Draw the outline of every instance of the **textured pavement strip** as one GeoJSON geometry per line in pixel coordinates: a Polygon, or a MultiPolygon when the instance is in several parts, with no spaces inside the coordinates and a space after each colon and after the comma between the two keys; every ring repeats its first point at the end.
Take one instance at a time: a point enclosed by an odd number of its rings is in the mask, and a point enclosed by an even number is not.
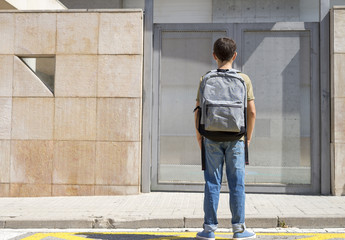
{"type": "MultiPolygon", "coordinates": [[[[119,227],[131,227],[131,223],[135,222],[134,227],[154,227],[158,225],[162,227],[197,227],[202,224],[203,212],[203,193],[176,193],[152,192],[154,193],[126,196],[109,196],[73,197],[27,198],[0,198],[0,229],[11,222],[23,220],[37,222],[31,226],[44,227],[44,221],[57,221],[56,225],[51,222],[49,226],[62,226],[64,221],[72,221],[65,227],[72,227],[79,221],[84,221],[87,226],[96,219],[100,224],[91,227],[112,227],[111,223],[126,223],[115,225],[119,227]],[[109,226],[107,219],[113,219],[109,226]]],[[[274,227],[278,216],[286,221],[288,225],[304,224],[296,220],[309,219],[310,228],[315,226],[316,220],[320,219],[324,222],[329,222],[329,227],[344,226],[345,224],[345,197],[321,196],[284,195],[270,194],[247,194],[246,211],[247,218],[254,226],[258,226],[265,221],[272,220],[266,226],[274,227]],[[338,224],[336,220],[338,218],[344,222],[338,224]]],[[[228,202],[228,194],[221,193],[218,214],[221,223],[228,226],[231,217],[228,202]]],[[[83,223],[77,226],[82,227],[83,223]]]]}

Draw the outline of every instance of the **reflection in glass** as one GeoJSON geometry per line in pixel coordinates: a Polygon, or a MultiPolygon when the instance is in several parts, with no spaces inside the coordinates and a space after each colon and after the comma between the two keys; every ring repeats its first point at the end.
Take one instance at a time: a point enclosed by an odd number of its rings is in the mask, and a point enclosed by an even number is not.
{"type": "Polygon", "coordinates": [[[271,32],[261,31],[245,31],[241,52],[243,67],[243,71],[251,77],[254,89],[257,118],[253,140],[250,147],[250,164],[247,168],[246,183],[300,184],[311,184],[310,127],[310,89],[311,85],[310,64],[310,34],[307,30],[299,32],[295,31],[288,32],[278,31],[271,32]]]}
{"type": "Polygon", "coordinates": [[[196,103],[197,90],[201,76],[211,69],[216,67],[212,54],[213,42],[220,37],[225,36],[226,32],[205,32],[173,31],[162,31],[162,38],[161,63],[160,87],[159,98],[160,103],[159,110],[159,141],[160,139],[159,150],[158,183],[203,183],[203,174],[201,170],[201,165],[200,150],[197,144],[195,134],[193,109],[196,103]]]}

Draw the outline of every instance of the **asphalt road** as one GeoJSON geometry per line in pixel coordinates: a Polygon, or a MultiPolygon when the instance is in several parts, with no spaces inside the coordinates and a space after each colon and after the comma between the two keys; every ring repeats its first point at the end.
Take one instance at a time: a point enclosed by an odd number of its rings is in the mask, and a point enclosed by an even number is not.
{"type": "MultiPolygon", "coordinates": [[[[196,229],[189,230],[184,229],[172,230],[162,230],[158,229],[154,230],[132,231],[111,230],[107,231],[101,230],[55,230],[18,230],[4,229],[0,231],[0,240],[59,240],[63,239],[70,240],[90,240],[94,239],[101,240],[176,240],[174,239],[190,240],[195,239],[196,229]]],[[[345,229],[325,229],[321,230],[303,229],[268,229],[265,233],[265,229],[254,229],[257,234],[257,239],[268,240],[289,239],[327,240],[325,239],[345,239],[345,229]]],[[[227,231],[221,231],[216,233],[216,239],[232,239],[232,233],[227,231]]]]}

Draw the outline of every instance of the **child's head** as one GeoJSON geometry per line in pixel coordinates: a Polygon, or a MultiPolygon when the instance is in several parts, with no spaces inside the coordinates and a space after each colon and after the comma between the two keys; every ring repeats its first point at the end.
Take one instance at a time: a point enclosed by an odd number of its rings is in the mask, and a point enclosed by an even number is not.
{"type": "Polygon", "coordinates": [[[223,37],[225,38],[220,38],[215,42],[213,47],[213,51],[216,57],[222,62],[226,61],[230,61],[234,55],[236,51],[236,45],[235,41],[230,38],[223,37]]]}

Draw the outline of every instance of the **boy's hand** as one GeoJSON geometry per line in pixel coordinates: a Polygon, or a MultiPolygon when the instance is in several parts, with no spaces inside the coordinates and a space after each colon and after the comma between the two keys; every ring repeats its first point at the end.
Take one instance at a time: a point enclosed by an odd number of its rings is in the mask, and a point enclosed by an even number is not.
{"type": "Polygon", "coordinates": [[[197,139],[200,149],[202,148],[202,138],[200,134],[199,136],[198,134],[197,139]]]}

